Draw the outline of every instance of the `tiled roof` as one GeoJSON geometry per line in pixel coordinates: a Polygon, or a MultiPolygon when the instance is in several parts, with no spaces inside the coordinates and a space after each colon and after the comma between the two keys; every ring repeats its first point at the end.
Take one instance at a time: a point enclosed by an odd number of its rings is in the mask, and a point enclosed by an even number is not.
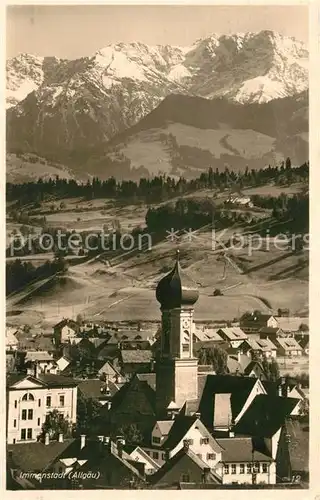
{"type": "Polygon", "coordinates": [[[296,350],[300,351],[302,348],[294,338],[279,338],[278,337],[277,342],[284,350],[289,351],[296,351],[296,350]]]}
{"type": "Polygon", "coordinates": [[[12,445],[8,445],[8,451],[12,453],[12,458],[13,462],[20,470],[28,472],[38,472],[43,471],[67,449],[76,440],[72,439],[65,439],[63,443],[56,441],[51,441],[48,446],[41,442],[24,443],[20,443],[12,445]]]}
{"type": "Polygon", "coordinates": [[[55,325],[54,325],[53,329],[62,328],[67,325],[69,327],[75,329],[75,331],[78,331],[80,327],[78,323],[73,320],[69,319],[63,319],[55,325]]]}
{"type": "Polygon", "coordinates": [[[213,422],[215,400],[214,395],[217,394],[231,394],[231,401],[232,417],[234,418],[238,415],[257,381],[255,378],[229,375],[208,375],[206,381],[200,402],[199,409],[201,413],[203,422],[210,427],[213,422]]]}
{"type": "Polygon", "coordinates": [[[284,331],[289,332],[294,332],[299,331],[299,328],[301,324],[305,324],[309,326],[309,319],[307,316],[306,318],[302,317],[276,317],[277,322],[279,327],[280,328],[284,331]]]}
{"type": "Polygon", "coordinates": [[[264,374],[264,370],[262,364],[257,361],[253,360],[247,366],[244,371],[244,375],[249,375],[252,370],[256,367],[258,367],[264,374]]]}
{"type": "Polygon", "coordinates": [[[25,359],[25,362],[34,361],[53,361],[53,356],[46,351],[27,351],[25,359]]]}
{"type": "Polygon", "coordinates": [[[246,434],[252,436],[269,438],[273,436],[284,424],[286,418],[290,416],[291,413],[298,403],[299,399],[269,395],[260,395],[262,394],[256,396],[247,410],[236,425],[235,428],[235,433],[246,434]]]}
{"type": "MultiPolygon", "coordinates": [[[[166,474],[171,471],[176,464],[178,464],[181,459],[186,456],[203,471],[208,469],[208,465],[202,460],[193,452],[190,449],[186,450],[183,448],[177,453],[159,469],[156,473],[151,476],[150,480],[151,484],[155,485],[165,478],[166,474]]],[[[212,469],[208,476],[207,481],[215,483],[220,483],[221,479],[212,469]]],[[[180,480],[180,473],[178,478],[177,476],[176,482],[180,480]]]]}
{"type": "Polygon", "coordinates": [[[255,450],[254,444],[251,437],[230,437],[226,438],[217,438],[218,444],[223,448],[221,461],[229,463],[232,462],[251,462],[254,458],[254,461],[272,462],[274,460],[258,450],[255,450]]]}
{"type": "Polygon", "coordinates": [[[156,388],[156,374],[154,373],[139,373],[135,375],[140,381],[145,382],[148,384],[151,389],[155,390],[156,388]]]}
{"type": "Polygon", "coordinates": [[[77,381],[74,379],[70,377],[66,377],[62,375],[48,374],[40,374],[38,378],[39,380],[43,382],[49,387],[72,387],[77,386],[77,381]]]}
{"type": "Polygon", "coordinates": [[[173,450],[178,443],[182,440],[188,431],[190,429],[197,419],[197,417],[193,416],[188,416],[178,415],[174,421],[174,423],[171,428],[167,439],[164,444],[165,449],[173,450]]]}
{"type": "Polygon", "coordinates": [[[247,336],[240,327],[227,327],[223,328],[220,328],[217,333],[221,335],[220,332],[223,332],[227,337],[230,341],[237,340],[245,339],[248,337],[247,336]]]}
{"type": "Polygon", "coordinates": [[[150,363],[153,357],[152,351],[150,350],[139,350],[141,349],[133,350],[129,350],[123,349],[125,350],[121,350],[121,356],[123,363],[131,363],[150,363]]]}
{"type": "Polygon", "coordinates": [[[98,399],[99,399],[106,394],[103,391],[107,384],[99,379],[84,379],[86,380],[81,380],[78,384],[78,390],[83,394],[84,398],[89,399],[89,398],[98,399]]]}

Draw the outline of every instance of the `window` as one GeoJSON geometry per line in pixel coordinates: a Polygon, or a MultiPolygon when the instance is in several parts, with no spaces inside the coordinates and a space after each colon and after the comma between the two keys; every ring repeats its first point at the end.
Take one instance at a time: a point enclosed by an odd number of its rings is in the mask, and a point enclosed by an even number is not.
{"type": "Polygon", "coordinates": [[[28,420],[33,420],[33,411],[32,409],[28,409],[28,420]]]}
{"type": "Polygon", "coordinates": [[[262,466],[262,473],[268,473],[268,465],[267,463],[263,463],[262,466]]]}
{"type": "Polygon", "coordinates": [[[207,460],[214,460],[216,458],[216,454],[212,453],[208,453],[207,456],[207,460]]]}
{"type": "Polygon", "coordinates": [[[161,438],[154,436],[152,439],[153,442],[159,444],[160,444],[161,440],[161,438]]]}
{"type": "Polygon", "coordinates": [[[32,428],[28,428],[27,431],[27,439],[32,439],[32,428]]]}
{"type": "Polygon", "coordinates": [[[42,406],[41,405],[41,399],[39,399],[38,402],[38,407],[42,406]]]}
{"type": "Polygon", "coordinates": [[[236,464],[231,464],[231,474],[236,474],[236,464]]]}
{"type": "Polygon", "coordinates": [[[16,443],[16,439],[14,437],[13,442],[14,445],[16,443]]]}
{"type": "Polygon", "coordinates": [[[209,442],[209,438],[205,437],[206,438],[201,438],[200,440],[200,444],[208,444],[209,442]]]}
{"type": "Polygon", "coordinates": [[[200,453],[196,454],[198,458],[202,459],[202,455],[203,454],[200,453]]]}
{"type": "Polygon", "coordinates": [[[34,401],[34,399],[33,395],[29,393],[30,394],[26,393],[22,398],[22,401],[34,401]]]}
{"type": "Polygon", "coordinates": [[[226,464],[224,466],[224,474],[229,474],[229,466],[230,465],[226,464]]]}
{"type": "Polygon", "coordinates": [[[189,344],[182,344],[182,348],[183,352],[189,352],[189,344]]]}
{"type": "Polygon", "coordinates": [[[40,418],[38,418],[37,421],[37,425],[40,426],[40,418]]]}
{"type": "Polygon", "coordinates": [[[187,440],[189,445],[193,445],[194,444],[194,440],[193,439],[189,439],[187,440]]]}
{"type": "Polygon", "coordinates": [[[153,457],[154,459],[158,459],[159,457],[159,452],[153,452],[153,457]]]}
{"type": "Polygon", "coordinates": [[[27,418],[27,411],[28,410],[24,409],[22,411],[22,417],[21,415],[22,420],[26,420],[27,418]]]}
{"type": "Polygon", "coordinates": [[[245,464],[240,464],[240,474],[244,474],[245,472],[245,464]]]}
{"type": "Polygon", "coordinates": [[[259,473],[260,471],[260,464],[256,462],[254,465],[254,473],[259,473]]]}
{"type": "Polygon", "coordinates": [[[14,405],[15,408],[17,408],[17,400],[15,400],[14,405]]]}
{"type": "Polygon", "coordinates": [[[59,403],[61,407],[63,407],[65,402],[65,397],[64,395],[60,395],[59,398],[59,403]]]}
{"type": "Polygon", "coordinates": [[[247,463],[247,474],[251,474],[252,470],[252,464],[251,463],[247,463]]]}
{"type": "Polygon", "coordinates": [[[16,427],[17,422],[15,418],[13,422],[13,427],[16,427]]]}
{"type": "Polygon", "coordinates": [[[47,407],[51,407],[51,396],[47,396],[46,399],[46,405],[47,407]]]}
{"type": "Polygon", "coordinates": [[[21,440],[25,440],[26,438],[26,429],[21,429],[21,440]]]}
{"type": "Polygon", "coordinates": [[[190,478],[189,474],[182,474],[181,478],[181,482],[185,482],[186,483],[190,482],[190,478]]]}
{"type": "Polygon", "coordinates": [[[166,454],[164,453],[162,453],[162,460],[164,460],[165,462],[166,458],[166,454]]]}

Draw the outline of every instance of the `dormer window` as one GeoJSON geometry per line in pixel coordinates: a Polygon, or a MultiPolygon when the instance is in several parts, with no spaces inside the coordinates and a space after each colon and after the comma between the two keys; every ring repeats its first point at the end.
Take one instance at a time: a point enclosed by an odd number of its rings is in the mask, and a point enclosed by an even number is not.
{"type": "Polygon", "coordinates": [[[161,438],[159,437],[153,436],[152,439],[153,443],[158,444],[162,443],[161,442],[161,438]]]}

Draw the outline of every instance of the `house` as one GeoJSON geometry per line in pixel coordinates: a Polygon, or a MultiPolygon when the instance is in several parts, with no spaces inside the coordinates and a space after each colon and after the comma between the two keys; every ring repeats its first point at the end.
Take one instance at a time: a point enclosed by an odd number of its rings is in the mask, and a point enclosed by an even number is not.
{"type": "Polygon", "coordinates": [[[50,441],[22,444],[18,444],[8,448],[11,455],[11,465],[20,472],[31,473],[38,484],[36,489],[77,489],[81,488],[92,489],[115,487],[129,488],[145,482],[144,463],[134,460],[125,452],[123,440],[112,441],[106,437],[100,436],[98,440],[90,440],[83,436],[78,439],[64,439],[62,433],[57,441],[50,441]],[[94,470],[95,476],[91,477],[94,470]]]}
{"type": "Polygon", "coordinates": [[[308,331],[309,322],[309,318],[301,317],[293,317],[295,316],[287,317],[283,317],[279,316],[275,318],[277,322],[278,327],[282,329],[281,330],[287,334],[292,333],[296,335],[297,334],[305,332],[303,331],[308,331]],[[304,325],[304,328],[301,326],[304,325]]]}
{"type": "Polygon", "coordinates": [[[278,337],[289,337],[294,335],[289,333],[284,332],[281,328],[277,327],[276,328],[272,327],[262,327],[258,332],[260,339],[265,339],[269,338],[273,341],[278,337]]]}
{"type": "Polygon", "coordinates": [[[57,364],[52,355],[45,351],[27,351],[24,360],[24,365],[27,370],[27,374],[33,375],[35,371],[35,363],[39,373],[50,373],[57,374],[58,370],[57,364]]]}
{"type": "Polygon", "coordinates": [[[6,385],[7,387],[7,440],[8,444],[30,441],[35,441],[40,433],[48,411],[56,409],[68,419],[71,424],[76,422],[77,384],[75,380],[59,375],[38,373],[37,376],[16,374],[8,376],[6,385]]]}
{"type": "Polygon", "coordinates": [[[131,457],[131,460],[137,461],[144,464],[145,475],[149,475],[153,474],[156,472],[160,469],[160,467],[140,446],[132,445],[125,445],[124,449],[127,454],[131,457]]]}
{"type": "Polygon", "coordinates": [[[120,373],[112,364],[109,360],[105,361],[101,361],[99,371],[98,369],[97,375],[102,377],[103,376],[106,380],[111,381],[118,383],[122,382],[122,377],[120,373]]]}
{"type": "Polygon", "coordinates": [[[5,338],[5,343],[6,351],[15,351],[17,350],[19,345],[19,341],[16,336],[17,330],[16,328],[8,327],[6,327],[5,338]]]}
{"type": "Polygon", "coordinates": [[[293,357],[302,356],[303,352],[302,348],[299,344],[296,339],[292,338],[278,338],[275,342],[277,349],[277,356],[289,357],[293,357]]]}
{"type": "Polygon", "coordinates": [[[155,373],[147,373],[143,374],[135,374],[130,381],[126,382],[113,397],[112,401],[112,405],[110,413],[110,424],[118,427],[133,423],[137,424],[142,431],[146,430],[150,432],[156,420],[156,412],[155,377],[155,373]]]}
{"type": "Polygon", "coordinates": [[[260,449],[251,437],[225,437],[216,440],[222,449],[222,457],[221,461],[217,466],[215,471],[222,479],[222,484],[276,484],[276,461],[264,451],[260,449]]]}
{"type": "Polygon", "coordinates": [[[150,479],[153,488],[158,489],[165,488],[169,488],[177,483],[213,483],[217,484],[221,483],[220,477],[197,455],[191,450],[188,442],[185,442],[182,448],[161,467],[150,479]]]}
{"type": "Polygon", "coordinates": [[[254,206],[249,196],[242,196],[238,195],[240,196],[230,196],[227,201],[227,203],[230,203],[234,205],[238,205],[247,207],[251,208],[254,206]]]}
{"type": "Polygon", "coordinates": [[[269,359],[276,358],[277,354],[277,347],[273,344],[271,340],[267,338],[265,339],[254,339],[250,337],[242,343],[240,348],[243,353],[250,357],[257,356],[260,358],[264,357],[269,359]]]}
{"type": "Polygon", "coordinates": [[[267,380],[267,376],[260,362],[253,360],[248,364],[243,373],[245,376],[258,378],[261,380],[267,380]]]}
{"type": "Polygon", "coordinates": [[[54,341],[55,345],[58,345],[66,343],[72,343],[76,337],[77,338],[80,331],[80,326],[77,322],[70,319],[64,319],[58,323],[53,327],[53,331],[54,341]]]}
{"type": "Polygon", "coordinates": [[[161,421],[157,421],[151,433],[151,441],[140,446],[161,466],[183,448],[184,443],[188,442],[189,449],[194,453],[212,469],[221,457],[221,450],[214,439],[204,425],[197,416],[189,416],[178,414],[174,420],[161,421]]]}
{"type": "Polygon", "coordinates": [[[235,424],[233,428],[235,435],[244,435],[254,437],[260,444],[260,446],[264,445],[266,451],[274,460],[276,458],[281,430],[285,421],[300,402],[296,399],[269,394],[258,394],[252,401],[235,424]]]}
{"type": "Polygon", "coordinates": [[[201,415],[201,419],[205,426],[210,430],[228,432],[233,425],[238,422],[257,395],[262,394],[267,394],[260,380],[252,377],[247,377],[227,375],[207,375],[199,405],[199,412],[201,415]]]}
{"type": "Polygon", "coordinates": [[[218,329],[217,333],[222,339],[228,343],[230,347],[234,348],[238,348],[242,343],[242,342],[248,338],[247,336],[240,327],[224,327],[226,328],[222,328],[218,329]]]}
{"type": "Polygon", "coordinates": [[[151,350],[144,350],[136,349],[138,350],[121,349],[120,354],[120,358],[119,362],[122,368],[121,372],[127,375],[131,375],[140,372],[148,372],[152,371],[153,367],[153,355],[151,350]]]}
{"type": "MultiPolygon", "coordinates": [[[[47,437],[44,443],[40,441],[36,442],[19,443],[8,445],[7,450],[7,468],[11,470],[13,477],[17,479],[21,478],[29,481],[22,489],[40,489],[49,486],[50,482],[42,479],[40,475],[49,472],[53,473],[54,469],[54,465],[59,459],[59,457],[76,441],[73,439],[63,439],[63,437],[59,437],[59,440],[50,441],[47,437]]],[[[61,479],[55,478],[50,484],[58,489],[59,482],[63,483],[61,479]]]]}
{"type": "Polygon", "coordinates": [[[103,381],[100,379],[87,379],[79,381],[78,386],[78,391],[82,394],[85,399],[94,399],[98,401],[102,406],[106,405],[110,410],[113,397],[121,388],[114,383],[110,381],[103,381]]]}
{"type": "Polygon", "coordinates": [[[271,314],[264,314],[259,311],[255,311],[250,313],[248,312],[243,315],[240,319],[240,327],[246,334],[253,333],[258,333],[261,328],[266,327],[270,327],[274,328],[279,327],[278,323],[275,317],[271,314]]]}

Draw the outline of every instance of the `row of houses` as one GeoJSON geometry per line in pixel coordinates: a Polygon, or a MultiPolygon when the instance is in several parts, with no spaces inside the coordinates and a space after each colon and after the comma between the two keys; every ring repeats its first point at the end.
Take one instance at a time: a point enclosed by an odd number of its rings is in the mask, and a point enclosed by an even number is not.
{"type": "Polygon", "coordinates": [[[307,460],[308,456],[306,436],[296,411],[300,403],[299,394],[293,384],[284,389],[285,384],[265,383],[258,379],[242,377],[209,375],[204,377],[199,371],[199,401],[192,407],[186,403],[181,409],[174,404],[168,405],[167,418],[158,420],[154,401],[155,383],[154,374],[139,374],[120,386],[109,397],[110,405],[104,405],[101,394],[97,393],[95,397],[100,398],[105,417],[101,435],[75,438],[66,438],[62,433],[54,440],[47,435],[39,442],[37,437],[47,412],[58,408],[72,423],[76,421],[76,403],[78,391],[92,399],[93,393],[86,386],[90,381],[78,381],[57,375],[11,376],[7,382],[8,400],[7,419],[8,437],[8,481],[12,488],[72,488],[81,485],[86,488],[121,487],[148,487],[152,488],[173,487],[176,483],[222,485],[239,484],[276,484],[279,475],[283,480],[292,480],[296,474],[306,478],[308,473],[307,460]],[[124,436],[112,437],[111,428],[115,422],[122,425],[130,423],[143,424],[144,430],[138,443],[127,443],[124,436]],[[89,471],[96,471],[96,477],[90,477],[89,471]],[[209,399],[214,405],[208,405],[209,399]]]}

